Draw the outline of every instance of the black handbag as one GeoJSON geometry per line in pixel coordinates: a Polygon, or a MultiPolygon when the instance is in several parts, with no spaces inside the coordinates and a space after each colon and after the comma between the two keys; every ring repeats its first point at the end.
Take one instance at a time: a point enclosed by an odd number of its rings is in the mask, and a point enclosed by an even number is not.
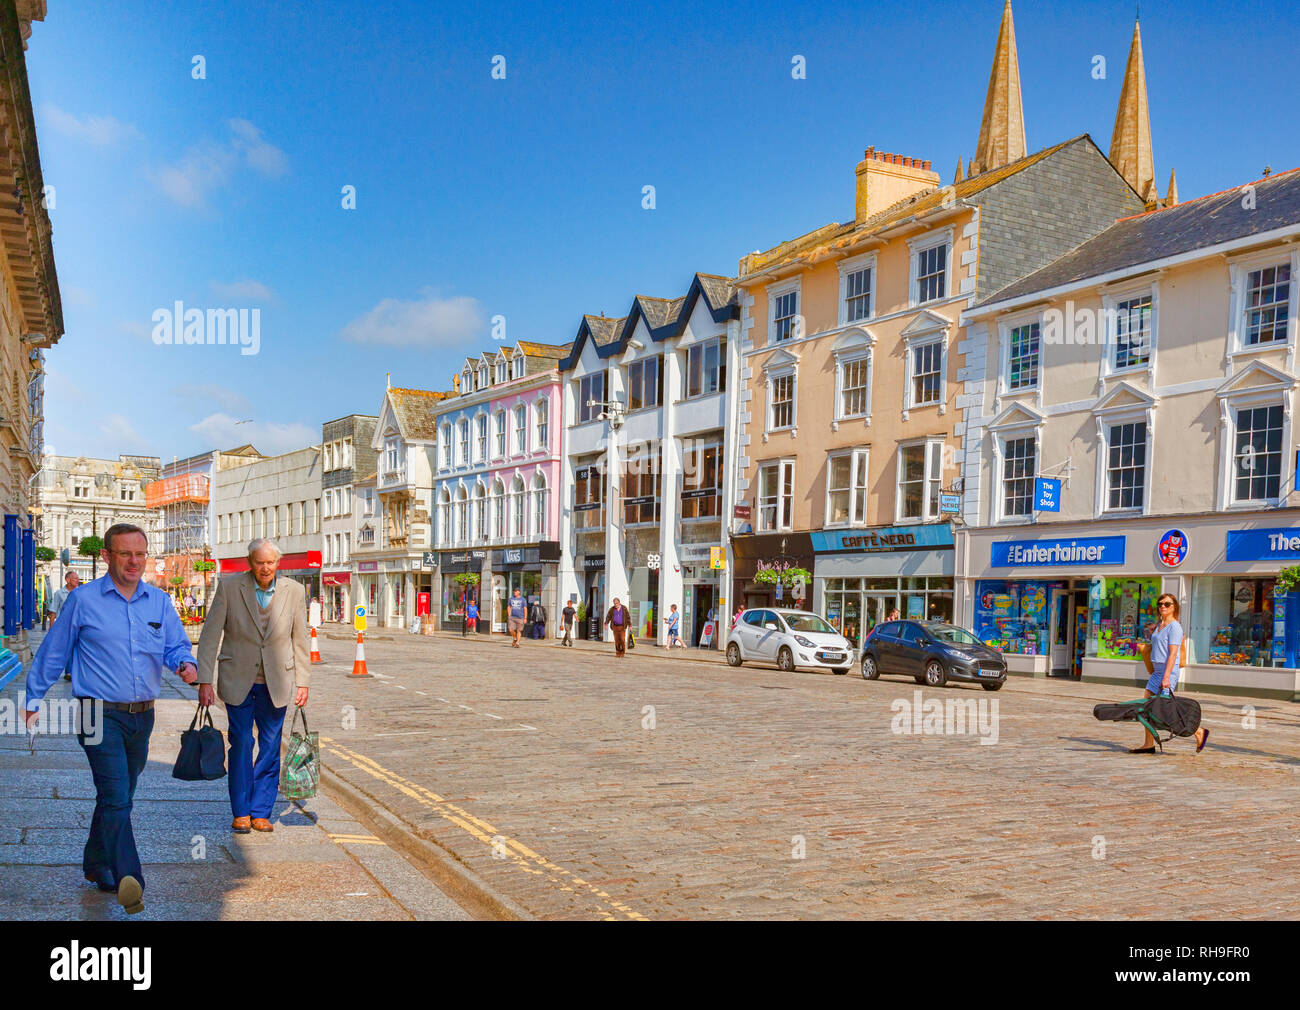
{"type": "Polygon", "coordinates": [[[182,732],[180,750],[172,771],[173,778],[186,781],[200,781],[220,779],[226,775],[224,760],[224,743],[222,735],[213,725],[209,708],[199,705],[189,728],[182,732]],[[200,714],[205,718],[206,725],[199,724],[200,714]]]}

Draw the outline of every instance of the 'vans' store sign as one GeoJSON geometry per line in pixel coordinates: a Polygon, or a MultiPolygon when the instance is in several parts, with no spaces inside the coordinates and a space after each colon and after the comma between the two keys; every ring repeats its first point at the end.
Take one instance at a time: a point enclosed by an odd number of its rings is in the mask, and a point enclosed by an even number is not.
{"type": "Polygon", "coordinates": [[[1260,528],[1243,530],[1228,530],[1226,537],[1226,560],[1230,562],[1246,562],[1274,560],[1300,562],[1300,528],[1260,528]]]}
{"type": "Polygon", "coordinates": [[[1115,537],[1075,538],[1056,540],[994,542],[991,546],[991,567],[1097,565],[1119,565],[1125,562],[1126,536],[1115,537]]]}

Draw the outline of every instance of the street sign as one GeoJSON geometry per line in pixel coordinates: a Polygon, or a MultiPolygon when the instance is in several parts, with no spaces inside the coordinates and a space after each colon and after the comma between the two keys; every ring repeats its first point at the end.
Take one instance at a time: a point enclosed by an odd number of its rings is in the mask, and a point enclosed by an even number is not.
{"type": "Polygon", "coordinates": [[[367,608],[363,605],[356,605],[354,609],[354,626],[357,631],[362,631],[366,630],[367,624],[367,608]]]}
{"type": "Polygon", "coordinates": [[[752,506],[746,502],[742,504],[736,504],[733,508],[733,512],[734,518],[746,520],[750,519],[752,514],[752,506]]]}
{"type": "Polygon", "coordinates": [[[433,551],[426,551],[422,553],[422,567],[428,569],[437,568],[437,554],[433,551]]]}
{"type": "Polygon", "coordinates": [[[959,514],[961,505],[961,495],[954,493],[940,492],[939,497],[939,510],[940,514],[959,514]]]}
{"type": "Polygon", "coordinates": [[[1060,500],[1061,480],[1057,479],[1037,477],[1035,481],[1035,510],[1056,512],[1060,512],[1060,500]]]}

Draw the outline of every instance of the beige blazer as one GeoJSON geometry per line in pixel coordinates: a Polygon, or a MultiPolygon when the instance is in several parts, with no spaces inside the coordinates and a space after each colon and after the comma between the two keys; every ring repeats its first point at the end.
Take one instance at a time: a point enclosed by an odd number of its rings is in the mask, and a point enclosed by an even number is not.
{"type": "Polygon", "coordinates": [[[211,602],[198,645],[198,683],[215,684],[218,696],[228,705],[243,704],[261,668],[273,705],[284,708],[294,700],[296,687],[309,687],[310,669],[305,590],[294,580],[277,576],[265,636],[256,617],[259,607],[255,593],[255,579],[250,571],[222,579],[211,602]]]}

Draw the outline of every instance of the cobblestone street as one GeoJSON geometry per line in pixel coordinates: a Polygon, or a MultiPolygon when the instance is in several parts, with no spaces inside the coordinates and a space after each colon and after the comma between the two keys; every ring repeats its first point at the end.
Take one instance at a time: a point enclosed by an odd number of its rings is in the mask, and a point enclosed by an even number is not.
{"type": "Polygon", "coordinates": [[[490,888],[541,918],[1280,918],[1300,915],[1296,819],[1300,710],[1284,702],[1199,695],[1213,739],[1201,755],[1183,738],[1156,756],[1129,756],[1141,730],[1092,719],[1094,703],[1140,696],[1140,690],[1014,678],[997,695],[961,686],[921,693],[924,698],[972,700],[997,721],[951,734],[893,732],[895,700],[911,705],[920,689],[910,680],[799,674],[650,655],[643,645],[627,659],[532,641],[516,652],[499,636],[486,641],[402,637],[367,640],[370,680],[350,680],[352,646],[331,636],[314,676],[311,712],[325,740],[325,767],[471,868],[490,888]],[[1255,726],[1242,725],[1247,705],[1255,706],[1255,726]]]}

